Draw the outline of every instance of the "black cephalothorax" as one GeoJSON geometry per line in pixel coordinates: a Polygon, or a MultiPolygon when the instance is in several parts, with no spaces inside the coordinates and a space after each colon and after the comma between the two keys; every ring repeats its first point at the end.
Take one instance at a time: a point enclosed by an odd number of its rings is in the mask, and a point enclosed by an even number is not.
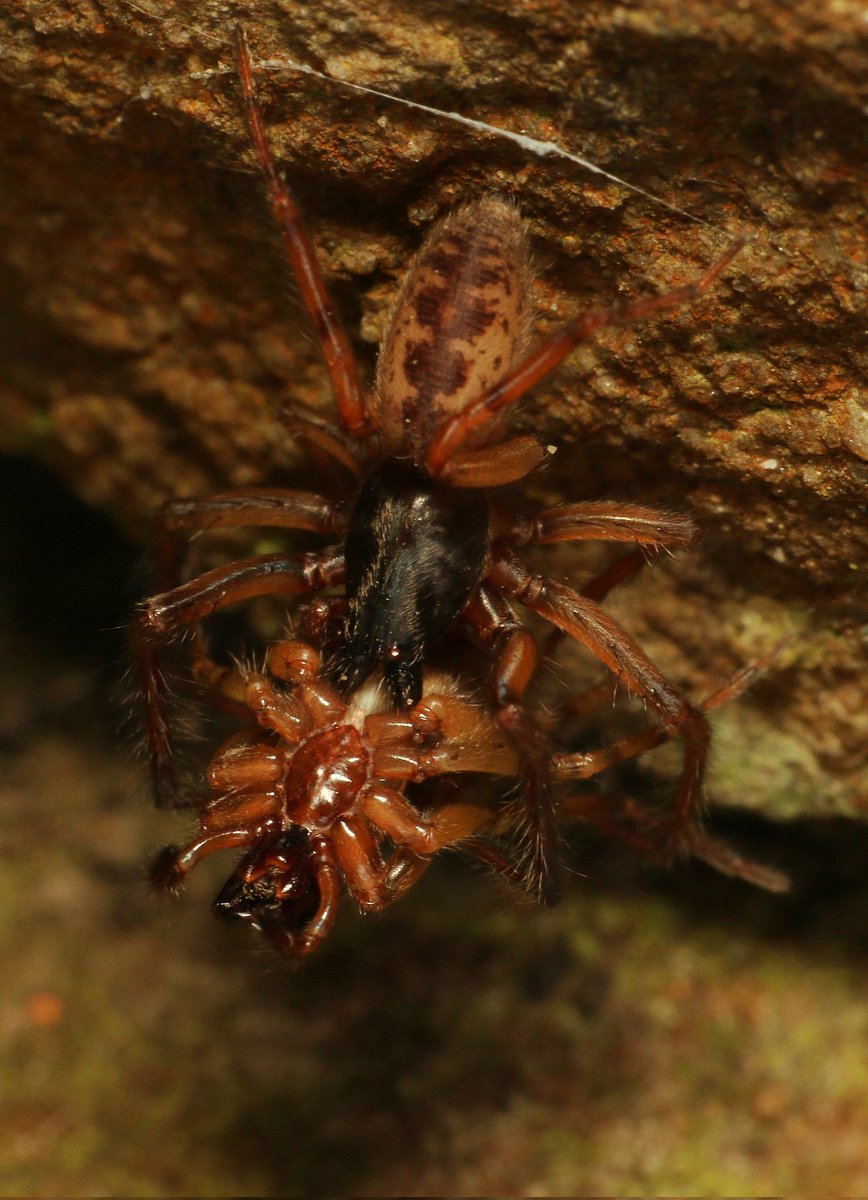
{"type": "Polygon", "coordinates": [[[391,459],[378,466],[363,485],[351,513],[344,550],[348,607],[344,647],[337,658],[333,675],[348,692],[358,687],[374,667],[381,664],[394,703],[403,708],[419,702],[422,692],[422,666],[428,644],[440,637],[463,609],[487,568],[489,557],[489,502],[479,490],[456,489],[431,478],[407,462],[391,459]]]}

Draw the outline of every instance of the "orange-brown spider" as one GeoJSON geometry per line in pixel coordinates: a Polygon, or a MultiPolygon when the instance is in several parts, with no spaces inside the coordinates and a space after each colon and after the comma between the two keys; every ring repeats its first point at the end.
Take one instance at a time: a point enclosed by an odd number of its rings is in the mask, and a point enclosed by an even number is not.
{"type": "Polygon", "coordinates": [[[172,888],[204,857],[223,849],[244,847],[249,851],[215,904],[219,913],[255,920],[281,949],[300,955],[315,949],[331,927],[344,886],[364,912],[378,911],[395,900],[421,875],[434,853],[492,825],[495,816],[489,807],[461,802],[445,804],[424,814],[402,794],[406,784],[455,772],[481,772],[504,776],[515,774],[516,756],[489,717],[458,695],[456,686],[445,678],[429,679],[423,698],[405,712],[388,711],[385,689],[371,679],[346,700],[320,675],[320,653],[302,641],[281,641],[269,648],[266,670],[229,674],[217,668],[220,684],[255,715],[259,729],[234,736],[212,759],[206,776],[212,793],[199,810],[197,836],[186,848],[167,847],[151,869],[157,885],[172,888]],[[388,854],[382,848],[387,838],[394,848],[388,854]]]}
{"type": "MultiPolygon", "coordinates": [[[[254,727],[235,736],[216,753],[206,772],[210,793],[199,808],[197,834],[186,847],[167,846],[151,867],[156,886],[174,889],[202,858],[232,847],[246,851],[213,905],[218,915],[244,919],[266,934],[278,950],[299,957],[316,949],[331,929],[344,888],[364,912],[377,912],[398,898],[417,881],[438,851],[464,841],[471,853],[510,879],[522,882],[515,865],[492,844],[473,836],[510,834],[516,814],[512,805],[447,802],[423,809],[403,791],[424,780],[470,772],[512,778],[519,767],[516,752],[482,708],[459,695],[455,683],[442,674],[426,673],[423,698],[405,712],[391,711],[382,683],[370,679],[346,701],[320,674],[321,654],[303,641],[282,641],[271,646],[265,671],[230,672],[202,661],[199,678],[233,697],[240,709],[255,717],[254,727]]],[[[637,803],[566,790],[558,808],[562,818],[586,821],[652,858],[657,850],[647,809],[637,803]]],[[[667,740],[673,733],[659,725],[590,753],[555,755],[551,770],[556,781],[586,780],[667,740]]],[[[787,886],[783,875],[744,858],[705,831],[693,827],[687,845],[689,852],[721,871],[777,892],[787,886]]],[[[706,712],[742,692],[756,673],[758,663],[732,679],[701,705],[706,712]]]]}
{"type": "Polygon", "coordinates": [[[327,362],[341,427],[292,409],[289,426],[316,451],[344,465],[359,481],[351,512],[317,494],[288,490],[230,492],[207,499],[173,501],[162,510],[161,589],[142,609],[135,633],[158,801],[170,804],[176,789],[159,651],[166,640],[216,611],[256,596],[309,594],[344,587],[343,645],[331,666],[331,678],[347,696],[379,667],[397,707],[409,708],[419,701],[427,652],[454,625],[490,649],[493,716],[520,754],[523,802],[531,835],[526,874],[530,888],[548,904],[558,899],[555,816],[550,795],[550,751],[545,737],[525,709],[525,695],[538,665],[537,641],[512,610],[514,600],[587,648],[685,742],[684,766],[671,812],[655,833],[668,858],[687,850],[698,819],[709,735],[705,714],[668,681],[636,643],[597,603],[613,581],[636,568],[639,552],[580,591],[531,572],[515,551],[522,547],[569,540],[595,539],[630,542],[651,551],[689,545],[697,534],[691,519],[638,505],[607,501],[565,504],[539,512],[511,512],[494,491],[527,475],[545,459],[544,449],[532,435],[504,437],[504,423],[520,398],[559,364],[579,342],[607,326],[628,324],[677,307],[703,294],[742,247],[737,241],[700,278],[666,294],[590,313],[570,323],[528,353],[530,274],[525,226],[512,204],[491,195],[459,209],[437,224],[405,277],[380,351],[375,387],[363,394],[351,351],[332,304],[297,206],[277,172],[263,127],[245,35],[237,30],[237,55],[249,130],[283,242],[327,362]],[[299,557],[268,555],[238,560],[175,587],[182,539],[194,531],[246,525],[275,526],[316,531],[330,539],[327,549],[299,557]]]}

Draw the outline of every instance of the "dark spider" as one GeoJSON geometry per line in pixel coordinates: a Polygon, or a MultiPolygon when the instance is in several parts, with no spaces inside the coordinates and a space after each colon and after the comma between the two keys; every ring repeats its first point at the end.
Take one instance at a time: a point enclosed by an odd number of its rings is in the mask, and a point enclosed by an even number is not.
{"type": "Polygon", "coordinates": [[[280,234],[328,365],[342,427],[292,409],[289,425],[319,453],[329,455],[354,473],[360,483],[350,514],[317,494],[288,490],[230,492],[207,499],[170,501],[162,510],[164,592],[146,602],[136,624],[136,645],[148,715],[148,731],[158,803],[171,804],[176,787],[159,652],[164,641],[216,611],[258,595],[306,595],[344,584],[346,603],[343,644],[331,674],[346,694],[379,665],[398,707],[418,702],[427,650],[456,623],[491,652],[494,715],[522,758],[523,802],[531,838],[526,874],[529,884],[547,904],[558,899],[556,838],[547,740],[525,710],[524,697],[538,664],[537,641],[512,611],[514,599],[586,647],[685,740],[684,765],[674,804],[654,834],[668,859],[686,851],[698,819],[710,731],[703,711],[690,703],[596,602],[642,561],[639,549],[581,592],[533,573],[514,552],[520,547],[569,540],[595,539],[632,542],[648,551],[689,545],[697,535],[691,519],[635,504],[601,501],[562,505],[534,513],[511,512],[496,499],[494,488],[520,480],[543,461],[546,451],[531,435],[504,437],[504,422],[520,397],[558,365],[578,343],[607,326],[628,324],[684,304],[705,292],[743,245],[738,241],[697,280],[663,295],[590,313],[570,323],[528,353],[530,274],[525,226],[512,204],[491,195],[457,210],[436,225],[412,265],[397,298],[381,350],[374,389],[363,396],[351,350],[333,307],[295,201],[277,175],[260,114],[246,40],[237,30],[237,55],[249,129],[280,234]],[[277,526],[314,531],[338,539],[322,551],[298,557],[271,555],[241,559],[174,587],[182,537],[195,531],[246,525],[277,526]]]}

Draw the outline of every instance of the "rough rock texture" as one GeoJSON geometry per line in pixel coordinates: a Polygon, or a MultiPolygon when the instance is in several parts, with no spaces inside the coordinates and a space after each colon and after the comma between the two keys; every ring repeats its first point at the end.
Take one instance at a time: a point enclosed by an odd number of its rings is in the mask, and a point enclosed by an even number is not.
{"type": "Polygon", "coordinates": [[[317,245],[362,358],[369,362],[403,267],[431,218],[461,200],[491,189],[516,197],[533,231],[540,273],[536,297],[541,334],[590,305],[673,285],[698,274],[739,230],[756,235],[711,295],[696,307],[586,345],[528,403],[524,418],[560,451],[536,487],[547,498],[609,495],[692,508],[705,531],[701,552],[629,590],[613,607],[681,682],[702,689],[789,633],[797,636],[775,669],[778,682],[720,741],[738,747],[747,729],[756,770],[728,762],[716,798],[782,813],[862,810],[868,801],[864,762],[868,700],[858,626],[865,618],[867,411],[859,386],[866,145],[859,93],[867,65],[853,34],[857,5],[742,6],[537,3],[248,3],[241,14],[233,5],[14,0],[1,17],[4,198],[0,226],[3,447],[35,452],[58,468],[79,494],[143,537],[163,497],[292,478],[297,459],[276,414],[284,396],[327,405],[323,372],[276,243],[240,115],[229,41],[233,21],[243,15],[258,60],[298,59],[327,73],[560,144],[693,215],[695,221],[562,160],[534,157],[515,145],[287,69],[261,79],[273,143],[316,233],[317,245]]]}

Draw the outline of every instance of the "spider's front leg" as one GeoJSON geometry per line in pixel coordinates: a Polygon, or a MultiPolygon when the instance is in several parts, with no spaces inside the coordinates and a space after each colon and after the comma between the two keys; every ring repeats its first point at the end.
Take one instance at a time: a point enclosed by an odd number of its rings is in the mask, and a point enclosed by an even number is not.
{"type": "MultiPolygon", "coordinates": [[[[626,541],[637,543],[635,549],[617,559],[580,589],[582,596],[598,602],[602,601],[612,589],[630,580],[662,550],[687,547],[698,539],[698,529],[691,517],[635,504],[613,501],[590,501],[567,505],[560,505],[535,513],[498,513],[498,541],[516,547],[577,540],[626,541]]],[[[544,644],[544,657],[552,657],[564,635],[563,630],[553,630],[544,644]]]]}
{"type": "Polygon", "coordinates": [[[687,547],[697,540],[698,530],[694,521],[688,516],[630,503],[614,501],[589,501],[572,504],[563,504],[536,513],[516,514],[508,521],[500,520],[504,527],[498,530],[499,539],[521,546],[580,540],[627,541],[654,549],[687,547]]]}
{"type": "Polygon", "coordinates": [[[162,505],[156,517],[155,554],[155,587],[157,592],[167,592],[179,584],[184,550],[191,535],[223,529],[248,527],[270,527],[315,532],[330,536],[341,536],[345,529],[346,517],[342,510],[317,494],[291,489],[240,489],[200,499],[175,498],[162,505]]]}
{"type": "Polygon", "coordinates": [[[295,559],[279,555],[257,556],[218,568],[174,589],[147,600],[133,626],[134,649],[146,706],[147,727],[155,792],[158,806],[172,807],[177,788],[173,760],[172,741],[166,708],[166,686],[160,663],[160,648],[175,634],[225,607],[262,595],[297,595],[322,590],[342,582],[344,573],[343,555],[333,547],[295,559]]]}
{"type": "Polygon", "coordinates": [[[681,780],[671,815],[656,831],[666,855],[688,852],[691,833],[698,823],[701,800],[701,788],[710,738],[710,729],[704,712],[689,702],[662,674],[630,636],[592,601],[567,586],[536,575],[511,553],[505,551],[494,563],[487,577],[489,583],[534,611],[586,647],[636,694],[643,698],[658,713],[667,728],[685,737],[685,757],[681,780]]]}
{"type": "Polygon", "coordinates": [[[561,898],[558,874],[558,837],[551,791],[550,749],[546,736],[524,708],[524,696],[536,670],[538,653],[534,636],[520,624],[507,603],[490,589],[481,586],[463,614],[479,639],[494,649],[495,659],[492,675],[494,717],[518,751],[520,762],[522,815],[528,827],[529,854],[525,878],[543,903],[553,905],[561,898]]]}
{"type": "Polygon", "coordinates": [[[257,161],[265,180],[273,215],[305,305],[310,315],[328,367],[342,423],[351,436],[362,437],[369,431],[370,423],[358,379],[358,374],[349,342],[338,317],[324,280],[297,204],[278,174],[268,141],[257,96],[252,65],[243,28],[239,24],[235,31],[235,46],[247,122],[257,161]]]}

